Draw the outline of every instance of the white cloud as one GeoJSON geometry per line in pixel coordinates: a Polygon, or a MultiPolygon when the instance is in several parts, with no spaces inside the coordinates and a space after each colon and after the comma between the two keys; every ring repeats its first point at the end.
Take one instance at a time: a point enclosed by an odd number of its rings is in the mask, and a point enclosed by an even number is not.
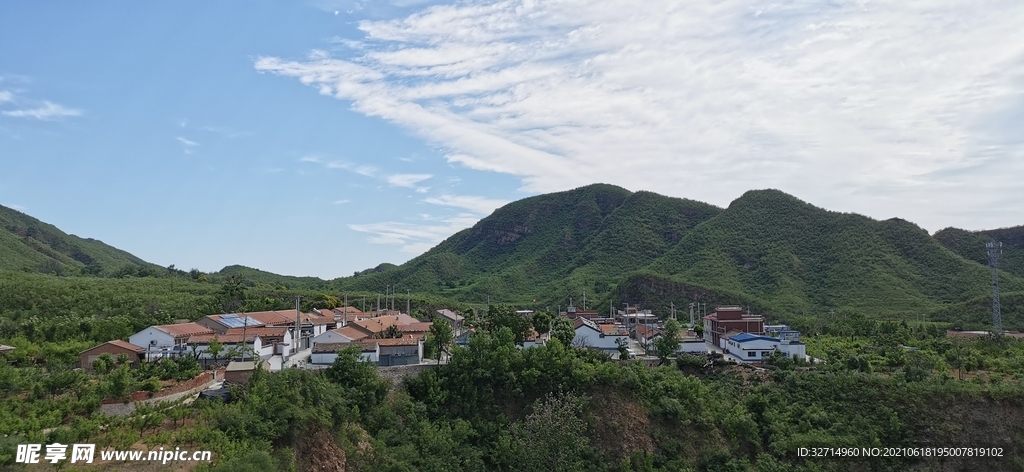
{"type": "Polygon", "coordinates": [[[43,106],[35,108],[4,111],[2,113],[7,116],[25,118],[32,118],[40,120],[49,120],[66,117],[79,116],[83,113],[81,110],[69,108],[47,101],[43,101],[43,106]]]}
{"type": "Polygon", "coordinates": [[[0,102],[8,102],[13,101],[13,93],[9,91],[3,90],[4,91],[0,91],[0,102]]]}
{"type": "Polygon", "coordinates": [[[417,183],[424,181],[433,177],[431,174],[396,174],[392,175],[388,175],[386,179],[389,185],[399,187],[415,188],[417,183]]]}
{"type": "Polygon", "coordinates": [[[776,187],[825,207],[883,217],[899,215],[934,229],[949,224],[978,227],[1020,224],[1024,211],[995,208],[994,203],[1024,193],[1024,141],[1019,138],[1019,119],[1024,109],[1024,3],[1014,0],[873,3],[857,0],[771,4],[753,0],[697,1],[570,0],[557,2],[467,0],[454,5],[430,7],[401,19],[360,22],[365,37],[347,60],[321,57],[299,62],[264,56],[255,63],[257,70],[293,77],[327,95],[351,102],[353,110],[400,124],[447,150],[447,160],[470,168],[517,175],[528,192],[548,192],[599,181],[725,204],[748,188],[776,187]]]}
{"type": "Polygon", "coordinates": [[[349,224],[349,228],[356,231],[372,234],[368,241],[375,244],[385,244],[402,245],[401,250],[408,253],[419,254],[432,247],[454,233],[471,226],[480,219],[472,215],[461,214],[454,217],[442,219],[437,223],[430,223],[422,224],[402,222],[386,222],[363,224],[349,224]]]}
{"type": "Polygon", "coordinates": [[[344,199],[340,200],[333,201],[332,204],[337,205],[345,204],[350,202],[351,201],[347,199],[344,199]]]}
{"type": "Polygon", "coordinates": [[[423,202],[439,205],[460,208],[471,211],[477,214],[486,215],[492,213],[495,209],[508,203],[507,201],[476,196],[442,195],[444,196],[424,199],[423,202]]]}
{"type": "Polygon", "coordinates": [[[196,147],[200,146],[200,144],[183,137],[178,136],[180,137],[175,138],[185,146],[188,147],[196,147]]]}
{"type": "Polygon", "coordinates": [[[2,204],[2,205],[7,207],[18,211],[23,212],[27,210],[27,208],[23,206],[14,204],[6,203],[7,204],[2,204]]]}

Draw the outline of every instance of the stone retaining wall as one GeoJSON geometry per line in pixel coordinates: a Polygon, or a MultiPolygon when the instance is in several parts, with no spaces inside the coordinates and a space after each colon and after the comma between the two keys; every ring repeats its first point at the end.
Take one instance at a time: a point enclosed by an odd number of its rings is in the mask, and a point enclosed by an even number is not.
{"type": "MultiPolygon", "coordinates": [[[[128,402],[136,402],[148,400],[154,400],[188,391],[212,382],[217,378],[216,371],[208,371],[201,373],[192,379],[161,390],[157,392],[139,391],[130,394],[128,398],[128,402]]],[[[112,398],[102,400],[103,404],[125,403],[125,399],[112,398]]]]}

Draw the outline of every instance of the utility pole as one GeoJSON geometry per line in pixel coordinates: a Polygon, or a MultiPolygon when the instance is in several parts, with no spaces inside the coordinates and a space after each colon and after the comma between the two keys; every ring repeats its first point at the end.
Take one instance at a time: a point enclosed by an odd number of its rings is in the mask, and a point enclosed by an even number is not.
{"type": "Polygon", "coordinates": [[[348,304],[347,297],[347,293],[345,293],[344,298],[344,314],[343,327],[348,325],[347,324],[348,304]]]}
{"type": "Polygon", "coordinates": [[[411,294],[411,290],[407,288],[407,299],[406,314],[408,314],[411,316],[410,308],[411,294]]]}
{"type": "Polygon", "coordinates": [[[689,306],[690,310],[689,309],[690,319],[690,323],[691,327],[695,326],[694,307],[694,303],[691,302],[689,306]]]}
{"type": "Polygon", "coordinates": [[[295,345],[295,353],[297,353],[300,347],[301,335],[300,312],[300,302],[301,296],[296,296],[295,303],[296,316],[295,335],[293,342],[295,345]]]}
{"type": "Polygon", "coordinates": [[[992,305],[993,333],[998,334],[1002,333],[1001,316],[1001,311],[999,295],[998,276],[998,266],[1000,257],[1002,253],[1002,243],[992,241],[986,244],[987,252],[992,275],[992,305]]]}

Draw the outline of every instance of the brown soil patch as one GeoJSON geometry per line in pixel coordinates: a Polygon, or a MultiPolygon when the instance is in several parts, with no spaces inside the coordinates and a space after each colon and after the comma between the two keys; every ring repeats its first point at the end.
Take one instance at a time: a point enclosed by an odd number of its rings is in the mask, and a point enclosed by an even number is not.
{"type": "Polygon", "coordinates": [[[321,427],[314,427],[301,435],[296,442],[295,451],[297,470],[301,472],[345,472],[346,454],[334,440],[333,436],[329,430],[321,427]]]}
{"type": "Polygon", "coordinates": [[[591,392],[588,409],[593,416],[590,422],[590,435],[593,447],[597,450],[606,452],[616,459],[627,457],[638,451],[654,452],[655,448],[653,440],[650,435],[650,422],[647,409],[630,396],[617,390],[605,390],[598,392],[591,392]]]}

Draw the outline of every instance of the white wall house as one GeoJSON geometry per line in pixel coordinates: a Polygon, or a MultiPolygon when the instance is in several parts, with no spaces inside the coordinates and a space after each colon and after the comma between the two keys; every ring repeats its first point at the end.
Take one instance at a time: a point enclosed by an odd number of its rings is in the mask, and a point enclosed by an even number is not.
{"type": "MultiPolygon", "coordinates": [[[[351,345],[350,343],[318,343],[313,348],[310,363],[318,365],[328,365],[333,364],[337,357],[337,351],[351,345]]],[[[361,361],[376,363],[379,361],[379,345],[375,342],[355,344],[361,348],[361,361]]]]}
{"type": "Polygon", "coordinates": [[[355,341],[351,337],[344,335],[336,329],[335,330],[331,330],[321,334],[313,338],[313,342],[314,346],[320,344],[349,343],[355,341]]]}
{"type": "Polygon", "coordinates": [[[798,341],[794,341],[747,333],[740,333],[722,339],[724,349],[744,362],[759,362],[768,357],[774,352],[778,351],[789,357],[806,357],[806,346],[798,341]]]}
{"type": "MultiPolygon", "coordinates": [[[[273,355],[273,345],[270,344],[264,345],[259,335],[249,335],[243,344],[240,336],[220,335],[218,341],[223,347],[222,351],[218,354],[218,359],[224,360],[232,349],[247,349],[245,357],[250,361],[254,353],[258,357],[263,358],[273,355]]],[[[192,342],[187,351],[192,353],[193,345],[199,359],[213,359],[213,356],[207,351],[214,336],[204,336],[200,337],[194,337],[192,342]]]]}
{"type": "Polygon", "coordinates": [[[615,334],[607,334],[603,332],[601,326],[590,320],[585,318],[580,317],[575,320],[575,329],[576,335],[573,342],[573,346],[579,346],[607,350],[617,350],[620,342],[624,342],[628,343],[629,338],[627,333],[615,334]]]}
{"type": "Polygon", "coordinates": [[[191,336],[206,334],[213,334],[212,330],[196,323],[182,323],[178,324],[151,326],[129,337],[130,343],[146,349],[145,359],[146,361],[185,354],[189,351],[188,341],[191,336]]]}
{"type": "Polygon", "coordinates": [[[155,351],[172,348],[176,346],[175,339],[172,335],[154,326],[151,326],[129,337],[129,343],[137,345],[151,351],[155,351]]]}

